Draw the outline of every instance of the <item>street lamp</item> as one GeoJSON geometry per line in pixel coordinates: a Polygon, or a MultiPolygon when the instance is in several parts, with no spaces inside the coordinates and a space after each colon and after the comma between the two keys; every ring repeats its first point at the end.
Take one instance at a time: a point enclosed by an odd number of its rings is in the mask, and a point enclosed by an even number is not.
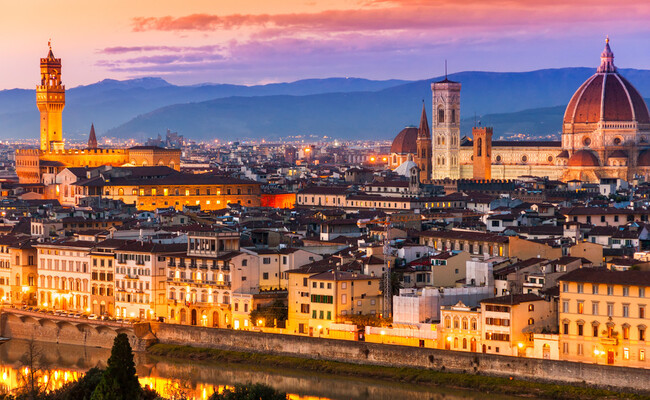
{"type": "Polygon", "coordinates": [[[382,343],[383,344],[384,344],[384,340],[385,332],[384,330],[381,330],[380,335],[381,335],[382,343]]]}

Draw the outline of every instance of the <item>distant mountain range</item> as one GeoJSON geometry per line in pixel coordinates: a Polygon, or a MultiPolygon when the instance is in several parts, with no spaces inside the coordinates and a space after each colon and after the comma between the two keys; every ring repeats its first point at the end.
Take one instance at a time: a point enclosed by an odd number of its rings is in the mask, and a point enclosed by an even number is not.
{"type": "MultiPolygon", "coordinates": [[[[93,121],[100,136],[145,139],[170,129],[196,140],[239,140],[251,138],[274,138],[310,134],[342,138],[376,139],[381,138],[390,139],[405,126],[418,124],[422,101],[431,109],[430,84],[440,77],[417,81],[384,80],[378,81],[355,78],[336,78],[304,80],[288,83],[251,86],[216,84],[175,86],[157,77],[123,81],[108,80],[67,90],[67,103],[64,112],[64,136],[73,139],[85,138],[93,121]]],[[[574,92],[595,70],[588,68],[562,68],[519,73],[465,72],[449,75],[449,79],[462,82],[461,102],[462,134],[469,134],[476,119],[495,128],[495,137],[517,133],[525,133],[536,136],[545,136],[560,132],[564,106],[574,92]]],[[[38,137],[38,112],[35,105],[33,90],[12,89],[0,92],[0,138],[38,137]]],[[[621,73],[627,77],[644,96],[650,95],[650,70],[622,69],[621,73]]]]}

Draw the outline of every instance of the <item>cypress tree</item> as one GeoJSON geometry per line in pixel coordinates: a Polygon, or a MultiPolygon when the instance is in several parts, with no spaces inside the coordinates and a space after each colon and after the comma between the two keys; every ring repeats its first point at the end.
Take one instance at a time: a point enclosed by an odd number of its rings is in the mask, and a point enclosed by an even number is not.
{"type": "Polygon", "coordinates": [[[91,400],[135,400],[141,397],[142,390],[136,374],[135,364],[133,358],[133,353],[126,334],[120,333],[115,338],[106,370],[103,375],[101,380],[91,396],[91,400]]]}

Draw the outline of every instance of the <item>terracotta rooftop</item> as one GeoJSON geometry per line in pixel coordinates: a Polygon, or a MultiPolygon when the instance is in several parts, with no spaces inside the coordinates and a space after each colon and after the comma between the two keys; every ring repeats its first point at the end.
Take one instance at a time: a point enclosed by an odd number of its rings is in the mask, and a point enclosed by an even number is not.
{"type": "Polygon", "coordinates": [[[593,283],[612,284],[636,286],[650,286],[650,271],[640,271],[636,270],[622,271],[613,271],[602,268],[581,268],[568,273],[558,278],[559,281],[593,283]]]}

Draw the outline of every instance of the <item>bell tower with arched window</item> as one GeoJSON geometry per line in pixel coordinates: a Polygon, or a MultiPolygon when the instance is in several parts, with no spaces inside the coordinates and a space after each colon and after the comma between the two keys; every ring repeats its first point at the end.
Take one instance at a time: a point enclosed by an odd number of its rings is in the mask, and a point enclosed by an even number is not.
{"type": "Polygon", "coordinates": [[[62,83],[61,76],[61,59],[54,56],[49,42],[49,51],[47,57],[40,59],[41,82],[36,89],[36,94],[37,106],[40,112],[40,147],[42,151],[63,150],[62,125],[62,112],[65,105],[65,87],[62,83]]]}
{"type": "Polygon", "coordinates": [[[436,82],[431,84],[433,102],[432,125],[432,179],[442,179],[447,178],[456,179],[460,178],[459,150],[460,142],[460,96],[461,84],[450,80],[445,77],[443,81],[436,82]]]}

